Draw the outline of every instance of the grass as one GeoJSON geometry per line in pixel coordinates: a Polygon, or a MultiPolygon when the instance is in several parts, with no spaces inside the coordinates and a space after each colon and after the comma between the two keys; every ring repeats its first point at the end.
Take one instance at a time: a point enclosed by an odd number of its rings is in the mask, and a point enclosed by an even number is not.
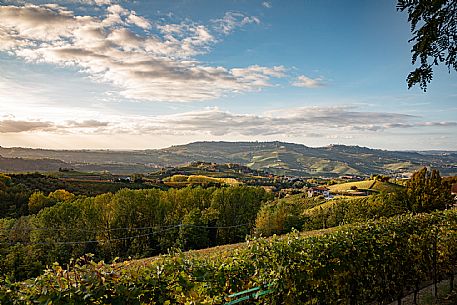
{"type": "Polygon", "coordinates": [[[410,161],[406,161],[404,162],[392,163],[384,165],[383,167],[386,169],[395,171],[406,170],[410,169],[412,167],[412,163],[410,161]]]}
{"type": "Polygon", "coordinates": [[[215,183],[219,183],[233,186],[241,184],[243,183],[234,178],[225,178],[227,177],[221,178],[211,177],[204,175],[175,175],[163,182],[168,186],[184,187],[188,185],[199,184],[215,183]]]}
{"type": "Polygon", "coordinates": [[[367,180],[363,181],[351,182],[333,185],[328,187],[329,188],[331,192],[344,192],[352,189],[351,188],[351,187],[355,187],[358,189],[370,189],[374,185],[376,181],[374,180],[367,180]]]}
{"type": "Polygon", "coordinates": [[[338,184],[328,187],[331,192],[346,192],[351,190],[351,187],[360,190],[369,190],[377,192],[393,192],[403,187],[394,183],[375,180],[366,180],[364,181],[350,182],[346,183],[338,184]]]}

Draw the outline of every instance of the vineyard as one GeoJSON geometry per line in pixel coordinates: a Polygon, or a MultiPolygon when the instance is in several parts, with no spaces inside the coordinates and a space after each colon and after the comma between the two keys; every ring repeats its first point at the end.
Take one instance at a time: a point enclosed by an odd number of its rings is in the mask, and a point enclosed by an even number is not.
{"type": "Polygon", "coordinates": [[[246,246],[235,249],[230,255],[190,255],[177,252],[160,257],[144,266],[132,267],[128,261],[111,265],[92,261],[88,255],[65,266],[54,265],[36,279],[13,283],[3,280],[0,289],[0,303],[5,304],[223,304],[231,301],[230,294],[256,287],[266,287],[273,292],[254,302],[261,304],[356,304],[384,303],[401,298],[405,293],[413,291],[427,281],[438,280],[442,277],[452,278],[457,262],[457,210],[427,214],[405,215],[363,223],[342,226],[324,235],[303,236],[296,232],[283,236],[249,241],[246,246]]]}

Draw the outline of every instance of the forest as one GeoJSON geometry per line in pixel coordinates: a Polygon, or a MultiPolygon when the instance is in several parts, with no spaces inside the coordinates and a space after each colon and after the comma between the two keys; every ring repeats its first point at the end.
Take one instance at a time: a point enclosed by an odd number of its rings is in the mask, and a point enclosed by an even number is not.
{"type": "Polygon", "coordinates": [[[0,266],[1,273],[17,280],[37,275],[45,266],[57,262],[63,263],[87,253],[93,253],[96,259],[110,261],[116,257],[126,258],[131,257],[137,258],[157,255],[175,247],[183,250],[203,248],[244,241],[254,226],[257,213],[262,203],[272,199],[272,195],[261,188],[237,186],[221,188],[192,188],[163,190],[157,189],[130,190],[123,189],[115,193],[107,193],[91,197],[75,195],[65,190],[57,190],[46,195],[42,192],[35,192],[31,194],[26,205],[29,215],[12,218],[0,218],[1,247],[0,252],[1,261],[0,266]]]}

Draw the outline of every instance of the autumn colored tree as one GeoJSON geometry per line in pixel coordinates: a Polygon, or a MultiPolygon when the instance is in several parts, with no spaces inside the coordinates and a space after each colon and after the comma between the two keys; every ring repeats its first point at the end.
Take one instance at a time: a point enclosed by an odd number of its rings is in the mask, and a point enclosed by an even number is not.
{"type": "Polygon", "coordinates": [[[441,210],[445,209],[453,203],[453,200],[448,183],[444,183],[441,178],[439,171],[434,169],[430,171],[425,167],[414,173],[407,183],[406,188],[406,199],[409,209],[414,212],[426,212],[436,210],[441,210]]]}
{"type": "Polygon", "coordinates": [[[47,196],[42,192],[35,192],[29,197],[28,208],[29,212],[32,214],[38,213],[40,210],[46,207],[52,206],[56,201],[52,199],[47,196]]]}
{"type": "Polygon", "coordinates": [[[48,196],[51,199],[53,199],[59,202],[67,202],[71,201],[75,199],[75,195],[66,190],[60,189],[50,193],[48,196]]]}

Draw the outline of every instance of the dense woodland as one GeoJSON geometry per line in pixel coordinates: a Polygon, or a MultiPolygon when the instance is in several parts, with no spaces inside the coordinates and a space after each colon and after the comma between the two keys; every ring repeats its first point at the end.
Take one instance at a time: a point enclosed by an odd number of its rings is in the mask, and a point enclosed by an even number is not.
{"type": "Polygon", "coordinates": [[[244,241],[254,226],[257,213],[262,203],[272,199],[272,195],[268,193],[262,188],[240,186],[221,188],[192,188],[163,190],[155,189],[135,190],[123,189],[115,193],[106,193],[94,197],[78,196],[64,190],[57,190],[46,195],[42,192],[35,192],[30,195],[27,205],[27,209],[30,215],[13,218],[0,219],[1,248],[0,253],[0,268],[2,274],[11,276],[16,279],[26,278],[37,274],[46,266],[56,261],[63,263],[87,253],[93,253],[96,259],[110,261],[114,258],[145,257],[167,252],[168,249],[175,247],[185,250],[203,248],[219,245],[244,241]]]}

